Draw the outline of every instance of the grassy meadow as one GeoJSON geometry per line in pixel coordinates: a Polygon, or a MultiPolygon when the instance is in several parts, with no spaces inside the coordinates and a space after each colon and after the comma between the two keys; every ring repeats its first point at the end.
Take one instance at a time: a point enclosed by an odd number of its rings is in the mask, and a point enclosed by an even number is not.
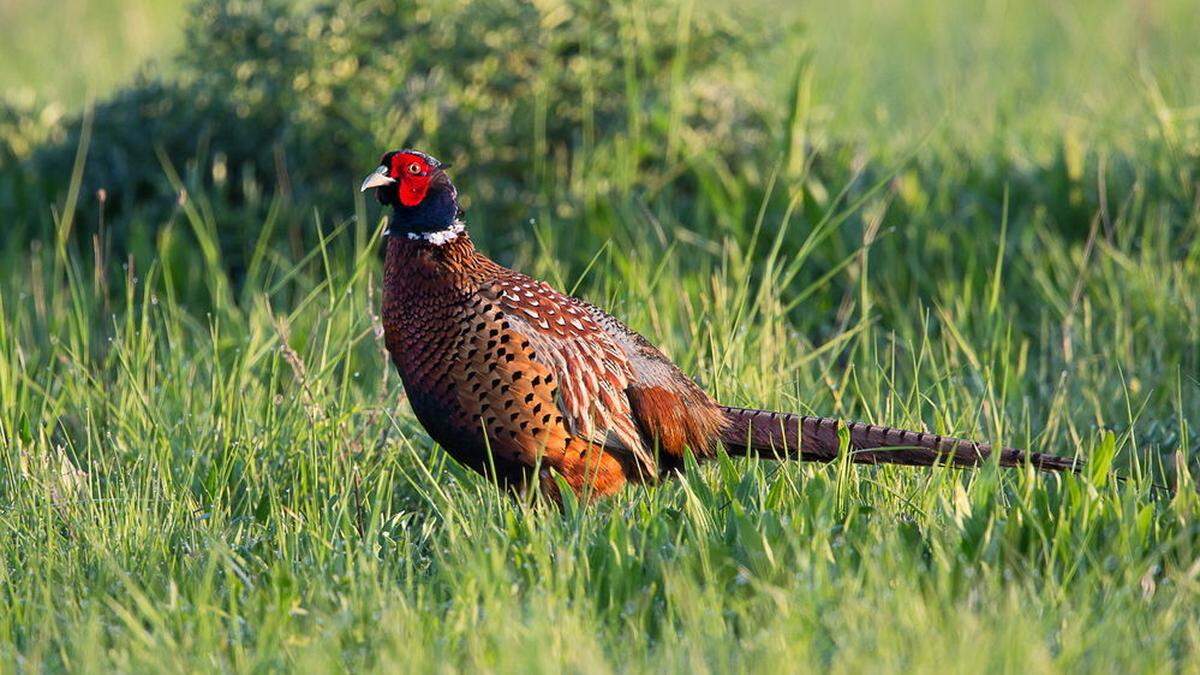
{"type": "Polygon", "coordinates": [[[0,554],[0,672],[381,671],[1200,672],[1200,433],[1200,16],[1187,0],[759,2],[436,0],[212,1],[184,10],[167,1],[0,3],[0,554]],[[380,209],[353,190],[385,150],[406,144],[452,162],[475,241],[495,258],[608,308],[662,348],[724,402],[830,415],[989,440],[1086,460],[1082,475],[790,464],[724,458],[601,504],[557,510],[515,501],[450,461],[417,424],[384,354],[379,319],[380,209]]]}

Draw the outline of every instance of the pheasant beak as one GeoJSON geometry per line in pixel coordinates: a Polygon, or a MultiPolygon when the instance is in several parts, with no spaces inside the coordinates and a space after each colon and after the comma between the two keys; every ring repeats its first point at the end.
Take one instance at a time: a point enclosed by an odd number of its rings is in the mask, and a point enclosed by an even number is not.
{"type": "Polygon", "coordinates": [[[388,167],[384,166],[380,166],[373,172],[367,176],[361,185],[360,192],[364,192],[370,189],[377,188],[395,183],[397,181],[388,175],[388,167]]]}

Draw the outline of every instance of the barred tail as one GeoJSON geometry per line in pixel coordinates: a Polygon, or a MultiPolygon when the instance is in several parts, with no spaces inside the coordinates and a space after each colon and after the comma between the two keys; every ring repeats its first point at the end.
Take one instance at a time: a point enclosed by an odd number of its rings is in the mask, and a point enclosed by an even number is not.
{"type": "MultiPolygon", "coordinates": [[[[1009,448],[994,449],[989,445],[955,438],[855,422],[846,424],[850,437],[850,458],[854,463],[923,466],[946,464],[957,466],[977,466],[987,461],[997,451],[1000,465],[1007,467],[1024,466],[1027,462],[1039,470],[1079,472],[1083,461],[1009,448]]],[[[754,452],[764,456],[826,462],[836,460],[838,453],[840,420],[834,419],[722,406],[728,423],[720,438],[730,454],[743,455],[754,452]]]]}

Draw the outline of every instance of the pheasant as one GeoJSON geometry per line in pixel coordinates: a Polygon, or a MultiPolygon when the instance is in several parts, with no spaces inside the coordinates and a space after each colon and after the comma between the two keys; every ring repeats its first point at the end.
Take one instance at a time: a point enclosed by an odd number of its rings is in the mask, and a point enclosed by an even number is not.
{"type": "Polygon", "coordinates": [[[559,292],[547,284],[504,267],[477,251],[466,231],[456,189],[446,173],[448,166],[422,151],[404,150],[385,153],[378,168],[363,181],[361,191],[374,189],[379,203],[393,208],[386,231],[382,314],[386,347],[400,375],[414,413],[431,437],[460,463],[515,491],[537,488],[552,500],[561,500],[560,483],[586,501],[613,494],[627,484],[655,482],[679,469],[688,450],[699,460],[712,458],[722,446],[730,454],[831,462],[838,457],[840,429],[848,431],[851,461],[862,463],[975,466],[997,453],[1000,466],[1031,465],[1041,470],[1076,471],[1076,462],[1067,458],[987,445],[945,436],[833,419],[727,406],[717,403],[646,339],[594,305],[559,292]]]}

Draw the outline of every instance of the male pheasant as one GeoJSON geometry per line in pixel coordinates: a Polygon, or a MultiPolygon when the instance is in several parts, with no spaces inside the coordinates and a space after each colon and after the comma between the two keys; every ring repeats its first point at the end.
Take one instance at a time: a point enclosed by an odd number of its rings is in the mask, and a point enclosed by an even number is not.
{"type": "MultiPolygon", "coordinates": [[[[461,463],[516,491],[533,487],[535,480],[550,499],[559,499],[557,475],[584,500],[612,494],[629,482],[653,482],[679,468],[688,449],[699,459],[712,458],[721,445],[732,454],[758,453],[769,457],[829,461],[839,454],[839,420],[719,405],[642,336],[598,308],[497,263],[477,251],[466,232],[456,190],[439,161],[423,152],[404,150],[385,153],[378,168],[363,181],[361,190],[375,189],[379,202],[393,207],[386,233],[383,303],[385,342],[418,419],[434,439],[461,463]]],[[[991,446],[954,438],[855,422],[847,424],[852,461],[863,463],[978,465],[993,454],[991,446]]],[[[1000,466],[1031,465],[1042,470],[1069,471],[1077,468],[1071,459],[1005,448],[998,451],[1000,466]]]]}

